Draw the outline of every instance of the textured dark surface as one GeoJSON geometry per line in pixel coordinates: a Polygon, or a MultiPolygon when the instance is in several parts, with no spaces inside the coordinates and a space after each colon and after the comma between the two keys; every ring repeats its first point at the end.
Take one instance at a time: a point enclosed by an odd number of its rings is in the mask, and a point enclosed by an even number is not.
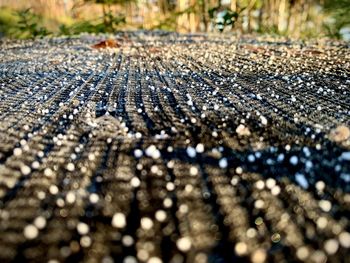
{"type": "Polygon", "coordinates": [[[343,42],[295,42],[276,39],[232,38],[225,36],[187,35],[137,32],[115,35],[118,48],[93,49],[104,38],[87,35],[72,39],[58,39],[0,43],[0,261],[69,262],[204,262],[296,262],[348,262],[350,242],[350,134],[350,48],[343,42]]]}

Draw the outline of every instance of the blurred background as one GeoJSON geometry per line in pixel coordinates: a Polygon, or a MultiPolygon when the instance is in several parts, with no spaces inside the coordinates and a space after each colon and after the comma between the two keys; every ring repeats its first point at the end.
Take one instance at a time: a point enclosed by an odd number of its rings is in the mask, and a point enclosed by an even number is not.
{"type": "Polygon", "coordinates": [[[234,32],[238,34],[269,34],[285,36],[292,38],[304,38],[327,37],[350,40],[350,0],[0,0],[0,37],[25,38],[43,37],[49,35],[73,35],[85,32],[92,33],[111,33],[121,30],[135,30],[140,29],[185,32],[234,32]]]}

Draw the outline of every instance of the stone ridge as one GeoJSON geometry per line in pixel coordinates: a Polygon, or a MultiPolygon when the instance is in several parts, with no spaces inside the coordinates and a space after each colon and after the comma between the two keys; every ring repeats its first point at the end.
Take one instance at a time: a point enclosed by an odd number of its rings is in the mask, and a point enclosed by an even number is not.
{"type": "Polygon", "coordinates": [[[84,35],[72,38],[59,38],[30,41],[1,41],[0,50],[0,262],[150,262],[344,262],[350,258],[350,88],[350,50],[347,43],[327,41],[302,42],[266,37],[257,38],[247,37],[213,36],[201,34],[181,35],[172,33],[139,31],[106,36],[84,35]]]}

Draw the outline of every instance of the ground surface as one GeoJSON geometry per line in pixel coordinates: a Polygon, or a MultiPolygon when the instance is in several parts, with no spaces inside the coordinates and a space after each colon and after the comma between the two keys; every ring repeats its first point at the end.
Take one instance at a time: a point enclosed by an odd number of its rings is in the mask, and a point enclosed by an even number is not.
{"type": "Polygon", "coordinates": [[[99,43],[104,37],[84,36],[77,38],[0,43],[0,261],[80,262],[181,262],[296,262],[346,262],[350,257],[350,144],[349,140],[350,88],[350,49],[346,44],[333,42],[306,43],[268,39],[213,37],[140,32],[118,35],[116,41],[108,42],[114,48],[105,49],[106,43],[99,43]]]}

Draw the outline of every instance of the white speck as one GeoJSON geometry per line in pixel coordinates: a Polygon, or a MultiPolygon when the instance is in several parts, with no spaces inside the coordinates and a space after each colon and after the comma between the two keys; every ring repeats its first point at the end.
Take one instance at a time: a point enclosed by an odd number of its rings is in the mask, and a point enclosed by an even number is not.
{"type": "Polygon", "coordinates": [[[320,200],[319,203],[320,208],[325,212],[329,212],[331,210],[332,206],[331,202],[327,200],[320,200]]]}
{"type": "Polygon", "coordinates": [[[141,150],[140,149],[136,149],[134,152],[134,156],[137,158],[140,158],[142,155],[143,154],[141,150]]]}
{"type": "Polygon", "coordinates": [[[158,210],[155,214],[155,218],[160,222],[164,222],[167,217],[167,215],[165,211],[163,210],[158,210]]]}
{"type": "Polygon", "coordinates": [[[82,236],[81,240],[80,238],[80,243],[82,247],[90,247],[90,246],[92,242],[90,237],[88,236],[82,236]]]}
{"type": "Polygon", "coordinates": [[[249,154],[251,155],[248,155],[248,161],[250,162],[254,162],[255,160],[255,156],[253,154],[249,154]]]}
{"type": "Polygon", "coordinates": [[[29,225],[27,225],[24,229],[23,233],[25,237],[25,238],[29,239],[33,239],[37,237],[39,233],[38,228],[31,224],[29,225]]]}
{"type": "Polygon", "coordinates": [[[266,261],[266,256],[267,258],[266,251],[264,249],[260,248],[253,252],[253,254],[251,256],[251,261],[254,263],[262,263],[266,261]]]}
{"type": "Polygon", "coordinates": [[[262,209],[264,207],[265,203],[263,200],[259,199],[257,200],[256,200],[254,204],[255,208],[260,209],[262,209]]]}
{"type": "Polygon", "coordinates": [[[96,158],[95,154],[91,153],[88,155],[89,162],[90,161],[94,161],[96,158]]]}
{"type": "Polygon", "coordinates": [[[187,147],[186,152],[189,157],[192,158],[196,157],[196,150],[192,147],[187,147]]]}
{"type": "Polygon", "coordinates": [[[152,219],[151,219],[148,217],[144,217],[142,218],[141,219],[141,227],[146,230],[148,230],[152,228],[153,227],[153,223],[152,219]]]}
{"type": "Polygon", "coordinates": [[[236,129],[236,133],[241,136],[249,136],[251,134],[249,129],[245,126],[242,124],[240,124],[236,129]]]}
{"type": "Polygon", "coordinates": [[[307,169],[311,169],[313,166],[313,165],[312,161],[308,160],[307,160],[305,164],[305,166],[307,169]]]}
{"type": "Polygon", "coordinates": [[[279,195],[280,191],[281,193],[281,188],[280,187],[276,185],[277,186],[274,186],[271,190],[271,194],[275,196],[279,195]]]}
{"type": "Polygon", "coordinates": [[[58,187],[55,185],[51,185],[49,189],[50,193],[54,195],[56,195],[59,191],[58,187]]]}
{"type": "Polygon", "coordinates": [[[112,222],[112,226],[116,228],[124,228],[126,225],[126,218],[124,214],[122,213],[116,213],[113,215],[112,222]]]}
{"type": "Polygon", "coordinates": [[[339,244],[337,240],[335,239],[330,239],[326,241],[325,240],[324,247],[324,248],[327,253],[327,254],[332,255],[336,253],[339,247],[339,244]]]}
{"type": "Polygon", "coordinates": [[[131,247],[129,246],[133,245],[134,241],[135,240],[131,237],[133,236],[128,235],[124,235],[126,236],[123,236],[122,241],[123,245],[127,247],[131,247]]]}
{"type": "Polygon", "coordinates": [[[292,156],[289,161],[293,166],[294,164],[294,166],[298,164],[298,157],[296,156],[292,156]]]}
{"type": "Polygon", "coordinates": [[[31,168],[30,167],[26,165],[22,165],[20,169],[22,174],[25,175],[26,175],[30,174],[31,170],[31,168]]]}
{"type": "Polygon", "coordinates": [[[151,145],[146,149],[146,151],[145,152],[147,156],[154,158],[152,159],[156,159],[160,158],[161,154],[159,150],[155,147],[157,146],[151,145]]]}
{"type": "Polygon", "coordinates": [[[16,156],[20,156],[22,153],[22,149],[20,148],[16,148],[13,150],[13,154],[16,156]]]}
{"type": "Polygon", "coordinates": [[[74,171],[75,167],[76,166],[72,163],[68,163],[66,167],[68,171],[74,171]]]}
{"type": "Polygon", "coordinates": [[[190,171],[190,175],[192,176],[196,176],[198,173],[198,168],[195,166],[191,166],[190,171]]]}
{"type": "Polygon", "coordinates": [[[339,241],[342,247],[346,248],[350,248],[350,233],[348,232],[343,232],[339,234],[339,241]]]}
{"type": "Polygon", "coordinates": [[[307,247],[303,246],[299,248],[298,249],[296,253],[296,254],[298,258],[299,259],[303,261],[309,256],[309,251],[307,247]]]}
{"type": "Polygon", "coordinates": [[[238,242],[235,246],[235,253],[236,251],[237,255],[242,256],[246,254],[248,250],[248,247],[246,243],[242,242],[238,242]]]}
{"type": "Polygon", "coordinates": [[[226,168],[228,165],[227,159],[225,158],[221,158],[223,159],[220,159],[219,163],[219,167],[222,168],[226,168]]]}
{"type": "Polygon", "coordinates": [[[136,258],[132,256],[126,256],[123,261],[123,263],[137,263],[138,262],[136,258]]]}
{"type": "Polygon", "coordinates": [[[341,173],[340,178],[346,182],[348,182],[346,183],[350,182],[350,172],[349,174],[345,173],[341,173]]]}
{"type": "Polygon", "coordinates": [[[278,155],[277,160],[278,162],[282,162],[284,159],[284,153],[283,155],[282,153],[278,155]]]}
{"type": "Polygon", "coordinates": [[[261,114],[260,119],[260,120],[263,125],[267,125],[268,123],[267,119],[263,116],[261,114]]]}
{"type": "Polygon", "coordinates": [[[89,227],[86,223],[80,222],[79,222],[77,226],[77,230],[80,235],[84,235],[88,234],[89,230],[90,230],[89,227]]]}
{"type": "Polygon", "coordinates": [[[46,219],[42,216],[38,216],[34,221],[34,225],[39,229],[43,229],[46,225],[46,219]]]}
{"type": "Polygon", "coordinates": [[[198,143],[200,144],[197,144],[196,148],[196,152],[199,153],[203,153],[204,151],[204,145],[202,143],[198,143]]]}
{"type": "Polygon", "coordinates": [[[241,167],[237,167],[235,170],[236,173],[238,174],[242,174],[243,173],[243,169],[241,167]]]}
{"type": "Polygon", "coordinates": [[[169,208],[173,205],[173,201],[169,198],[165,198],[163,202],[163,204],[165,208],[169,208]]]}
{"type": "Polygon", "coordinates": [[[54,174],[52,169],[48,168],[47,167],[44,171],[44,175],[48,177],[52,177],[53,175],[54,174]]]}
{"type": "Polygon", "coordinates": [[[134,176],[131,180],[130,182],[133,187],[136,188],[140,186],[141,182],[139,178],[134,176]]]}
{"type": "Polygon", "coordinates": [[[179,239],[178,239],[176,243],[177,246],[179,250],[185,252],[189,251],[192,245],[191,239],[188,237],[183,237],[179,239]]]}
{"type": "Polygon", "coordinates": [[[318,217],[316,224],[319,229],[323,229],[326,228],[326,227],[328,223],[328,221],[326,217],[320,217],[319,219],[318,217]]]}
{"type": "Polygon", "coordinates": [[[316,189],[319,191],[323,191],[326,185],[325,184],[323,181],[318,181],[315,185],[316,189]]]}
{"type": "Polygon", "coordinates": [[[76,199],[76,196],[74,192],[71,191],[67,193],[66,197],[66,201],[69,203],[74,203],[76,199]]]}
{"type": "Polygon", "coordinates": [[[255,184],[256,188],[260,190],[264,189],[265,185],[264,181],[262,180],[258,180],[255,184]]]}
{"type": "Polygon", "coordinates": [[[94,204],[98,202],[99,201],[99,197],[98,194],[94,193],[90,194],[89,198],[90,202],[94,204]]]}
{"type": "Polygon", "coordinates": [[[343,152],[340,157],[342,160],[350,161],[350,152],[343,152]]]}
{"type": "Polygon", "coordinates": [[[295,174],[297,175],[295,175],[297,183],[305,189],[308,188],[309,185],[308,182],[303,174],[297,173],[295,174]]]}
{"type": "Polygon", "coordinates": [[[148,259],[147,263],[162,263],[163,262],[160,258],[156,257],[152,257],[148,259]]]}
{"type": "Polygon", "coordinates": [[[271,178],[269,178],[266,180],[266,184],[267,188],[272,189],[276,184],[276,183],[275,179],[271,178]]]}
{"type": "Polygon", "coordinates": [[[233,176],[230,183],[235,186],[236,185],[238,184],[239,180],[240,179],[236,176],[233,176]]]}
{"type": "Polygon", "coordinates": [[[247,237],[249,238],[253,238],[257,236],[257,230],[254,228],[249,228],[246,232],[247,237]]]}
{"type": "Polygon", "coordinates": [[[169,191],[173,191],[175,188],[175,184],[171,182],[168,182],[166,185],[167,190],[169,191]]]}

